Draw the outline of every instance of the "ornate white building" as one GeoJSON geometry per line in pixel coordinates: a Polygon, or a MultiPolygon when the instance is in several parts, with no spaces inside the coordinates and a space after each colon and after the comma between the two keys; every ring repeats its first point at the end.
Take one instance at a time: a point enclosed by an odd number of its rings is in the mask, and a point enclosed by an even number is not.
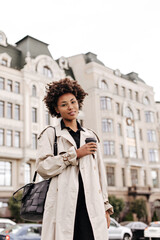
{"type": "Polygon", "coordinates": [[[45,87],[47,83],[69,76],[78,81],[89,94],[86,98],[83,108],[79,115],[81,123],[97,132],[101,140],[101,145],[104,162],[105,162],[109,194],[113,194],[124,199],[127,202],[134,198],[143,197],[147,201],[149,220],[155,209],[160,216],[159,208],[160,206],[160,153],[159,149],[160,143],[159,135],[160,113],[160,103],[154,101],[154,93],[153,88],[149,86],[134,72],[124,75],[118,70],[113,70],[106,67],[93,53],[81,54],[67,58],[63,57],[55,61],[52,57],[48,49],[48,45],[40,41],[29,36],[24,37],[13,46],[8,43],[4,33],[0,31],[0,215],[7,215],[6,208],[8,199],[16,189],[32,180],[33,175],[35,168],[35,163],[37,143],[37,136],[46,125],[56,124],[56,119],[50,117],[42,100],[45,94],[45,87]]]}

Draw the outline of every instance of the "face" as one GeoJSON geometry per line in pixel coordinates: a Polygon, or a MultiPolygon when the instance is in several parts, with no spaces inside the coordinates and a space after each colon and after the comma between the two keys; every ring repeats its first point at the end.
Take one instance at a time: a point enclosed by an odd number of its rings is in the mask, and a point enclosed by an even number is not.
{"type": "Polygon", "coordinates": [[[57,108],[56,109],[57,113],[60,113],[61,117],[65,120],[67,120],[71,121],[77,118],[78,113],[79,109],[78,101],[77,100],[75,96],[71,93],[66,93],[59,97],[57,104],[57,108]]]}

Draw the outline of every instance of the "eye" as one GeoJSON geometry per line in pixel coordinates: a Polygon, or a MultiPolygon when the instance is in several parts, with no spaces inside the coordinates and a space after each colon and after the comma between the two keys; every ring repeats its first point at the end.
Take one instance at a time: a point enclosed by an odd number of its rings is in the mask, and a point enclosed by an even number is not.
{"type": "Polygon", "coordinates": [[[68,105],[64,103],[64,104],[61,105],[61,107],[66,107],[68,105]]]}
{"type": "Polygon", "coordinates": [[[75,104],[76,102],[76,100],[74,100],[70,103],[75,104]]]}

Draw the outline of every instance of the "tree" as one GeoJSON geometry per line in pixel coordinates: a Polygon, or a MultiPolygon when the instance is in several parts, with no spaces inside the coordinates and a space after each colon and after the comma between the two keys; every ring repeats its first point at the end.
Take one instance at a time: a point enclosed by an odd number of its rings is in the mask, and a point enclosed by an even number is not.
{"type": "MultiPolygon", "coordinates": [[[[23,221],[20,216],[20,209],[21,203],[20,201],[16,201],[13,197],[10,197],[8,202],[8,206],[11,213],[11,215],[15,220],[18,224],[18,222],[23,222],[23,221]]],[[[20,192],[18,195],[17,193],[16,199],[21,199],[22,195],[20,192]]]]}
{"type": "Polygon", "coordinates": [[[114,210],[114,214],[112,216],[118,220],[120,213],[123,209],[125,204],[124,203],[123,199],[119,198],[115,197],[117,196],[112,195],[110,196],[109,197],[109,201],[112,206],[113,206],[114,210]]]}
{"type": "Polygon", "coordinates": [[[136,213],[137,215],[138,220],[146,220],[147,216],[147,211],[146,204],[145,200],[141,198],[142,199],[137,199],[132,202],[131,201],[130,210],[133,212],[131,213],[136,213]]]}

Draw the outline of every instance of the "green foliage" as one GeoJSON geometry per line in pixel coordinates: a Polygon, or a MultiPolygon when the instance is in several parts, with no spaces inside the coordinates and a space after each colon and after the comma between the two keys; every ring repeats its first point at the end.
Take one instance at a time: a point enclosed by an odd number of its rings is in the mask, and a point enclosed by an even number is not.
{"type": "MultiPolygon", "coordinates": [[[[11,213],[11,215],[15,220],[18,224],[18,222],[23,222],[23,221],[20,216],[20,209],[21,203],[20,201],[16,201],[12,198],[14,197],[10,197],[8,202],[8,206],[11,213]]],[[[22,195],[21,193],[20,193],[16,195],[16,199],[21,199],[22,195]]]]}
{"type": "Polygon", "coordinates": [[[146,204],[145,200],[141,198],[142,199],[137,199],[132,202],[131,201],[130,209],[132,212],[137,214],[137,216],[138,220],[142,220],[143,218],[143,220],[147,218],[147,213],[146,204]]]}
{"type": "Polygon", "coordinates": [[[124,218],[123,216],[123,221],[133,221],[133,216],[132,212],[129,211],[127,214],[125,214],[124,218]]]}
{"type": "Polygon", "coordinates": [[[152,221],[158,221],[159,220],[157,215],[155,210],[152,217],[152,221]]]}
{"type": "Polygon", "coordinates": [[[112,206],[113,206],[114,210],[114,214],[112,216],[117,219],[119,217],[120,213],[123,209],[125,204],[124,203],[123,199],[119,198],[115,197],[117,196],[112,195],[110,196],[109,197],[109,201],[112,206]]]}

